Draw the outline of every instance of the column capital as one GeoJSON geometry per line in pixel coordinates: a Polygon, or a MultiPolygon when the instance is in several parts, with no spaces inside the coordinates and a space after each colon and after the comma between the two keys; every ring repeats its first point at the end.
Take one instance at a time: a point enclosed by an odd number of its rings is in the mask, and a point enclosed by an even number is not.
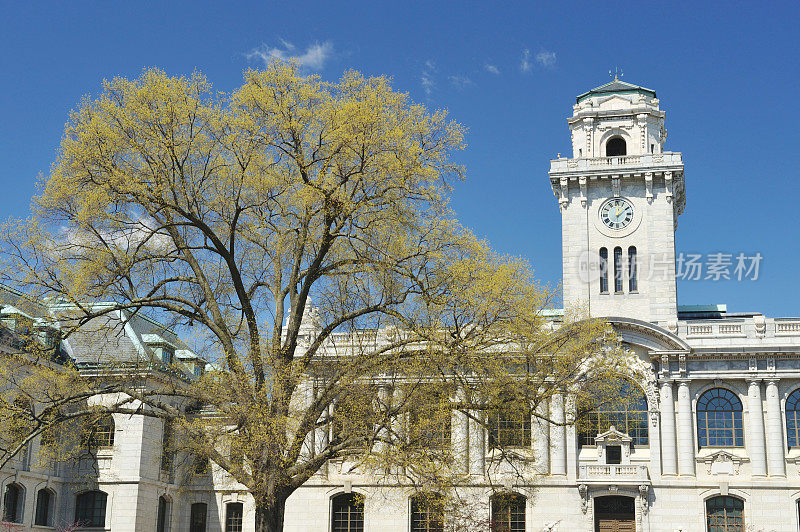
{"type": "Polygon", "coordinates": [[[778,377],[770,377],[763,380],[767,386],[777,386],[781,379],[778,377]]]}
{"type": "Polygon", "coordinates": [[[761,383],[763,379],[759,377],[750,376],[745,378],[746,382],[750,385],[756,384],[760,384],[761,383]]]}

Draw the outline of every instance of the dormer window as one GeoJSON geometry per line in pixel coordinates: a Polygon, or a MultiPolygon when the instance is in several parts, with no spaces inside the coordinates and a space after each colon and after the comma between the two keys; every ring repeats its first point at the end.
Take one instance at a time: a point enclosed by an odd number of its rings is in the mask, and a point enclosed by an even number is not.
{"type": "Polygon", "coordinates": [[[608,140],[606,146],[606,156],[622,156],[626,155],[626,142],[622,137],[616,136],[608,140]]]}

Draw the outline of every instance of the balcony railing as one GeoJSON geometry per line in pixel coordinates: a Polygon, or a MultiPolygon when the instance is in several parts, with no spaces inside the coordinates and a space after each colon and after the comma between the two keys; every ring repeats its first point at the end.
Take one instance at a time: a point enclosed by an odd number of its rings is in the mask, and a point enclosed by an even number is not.
{"type": "Polygon", "coordinates": [[[646,465],[608,465],[599,464],[595,465],[584,465],[579,467],[579,482],[623,482],[627,481],[634,482],[646,481],[649,479],[648,470],[646,465]]]}
{"type": "Polygon", "coordinates": [[[674,166],[682,166],[682,155],[678,152],[666,152],[658,154],[630,155],[620,156],[585,158],[560,158],[551,161],[551,172],[566,172],[576,170],[600,170],[615,167],[651,167],[674,166]]]}

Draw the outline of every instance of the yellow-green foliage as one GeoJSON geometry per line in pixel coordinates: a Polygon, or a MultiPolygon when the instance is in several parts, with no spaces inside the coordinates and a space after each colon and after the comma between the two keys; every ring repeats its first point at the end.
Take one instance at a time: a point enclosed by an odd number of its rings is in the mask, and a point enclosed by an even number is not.
{"type": "Polygon", "coordinates": [[[49,381],[51,391],[35,399],[48,409],[48,422],[32,421],[36,431],[72,411],[75,419],[97,411],[141,413],[175,421],[174,451],[206,458],[247,487],[256,499],[260,525],[274,531],[283,500],[332,458],[345,457],[387,475],[385,479],[430,488],[443,495],[463,479],[444,434],[456,410],[483,424],[499,409],[529,415],[556,393],[581,393],[581,380],[617,370],[622,361],[605,323],[569,315],[554,329],[540,312],[555,301],[555,294],[536,283],[526,262],[497,254],[458,223],[448,207],[449,188],[464,172],[451,156],[464,147],[464,129],[441,111],[431,112],[391,88],[389,79],[349,72],[333,83],[302,74],[294,64],[275,62],[265,70],[247,70],[242,86],[228,94],[215,94],[202,74],[175,78],[153,68],[134,80],[118,78],[105,82],[99,98],[85,98],[70,116],[56,161],[33,205],[31,218],[3,228],[11,276],[31,293],[58,297],[70,313],[61,320],[66,336],[92,318],[121,309],[136,310],[181,327],[195,348],[217,368],[192,384],[167,378],[129,379],[121,367],[109,366],[103,378],[88,379],[69,367],[58,371],[25,366],[33,381],[17,382],[6,372],[7,395],[49,381]],[[102,388],[112,400],[87,408],[86,398],[102,388]],[[315,434],[315,453],[303,446],[315,434]]]}

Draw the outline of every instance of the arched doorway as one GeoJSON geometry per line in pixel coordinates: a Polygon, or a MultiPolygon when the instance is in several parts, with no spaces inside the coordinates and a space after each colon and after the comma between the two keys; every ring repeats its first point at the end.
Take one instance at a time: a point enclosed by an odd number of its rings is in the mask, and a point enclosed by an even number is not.
{"type": "Polygon", "coordinates": [[[594,498],[594,506],[595,532],[636,532],[634,498],[623,496],[602,496],[594,498]]]}

